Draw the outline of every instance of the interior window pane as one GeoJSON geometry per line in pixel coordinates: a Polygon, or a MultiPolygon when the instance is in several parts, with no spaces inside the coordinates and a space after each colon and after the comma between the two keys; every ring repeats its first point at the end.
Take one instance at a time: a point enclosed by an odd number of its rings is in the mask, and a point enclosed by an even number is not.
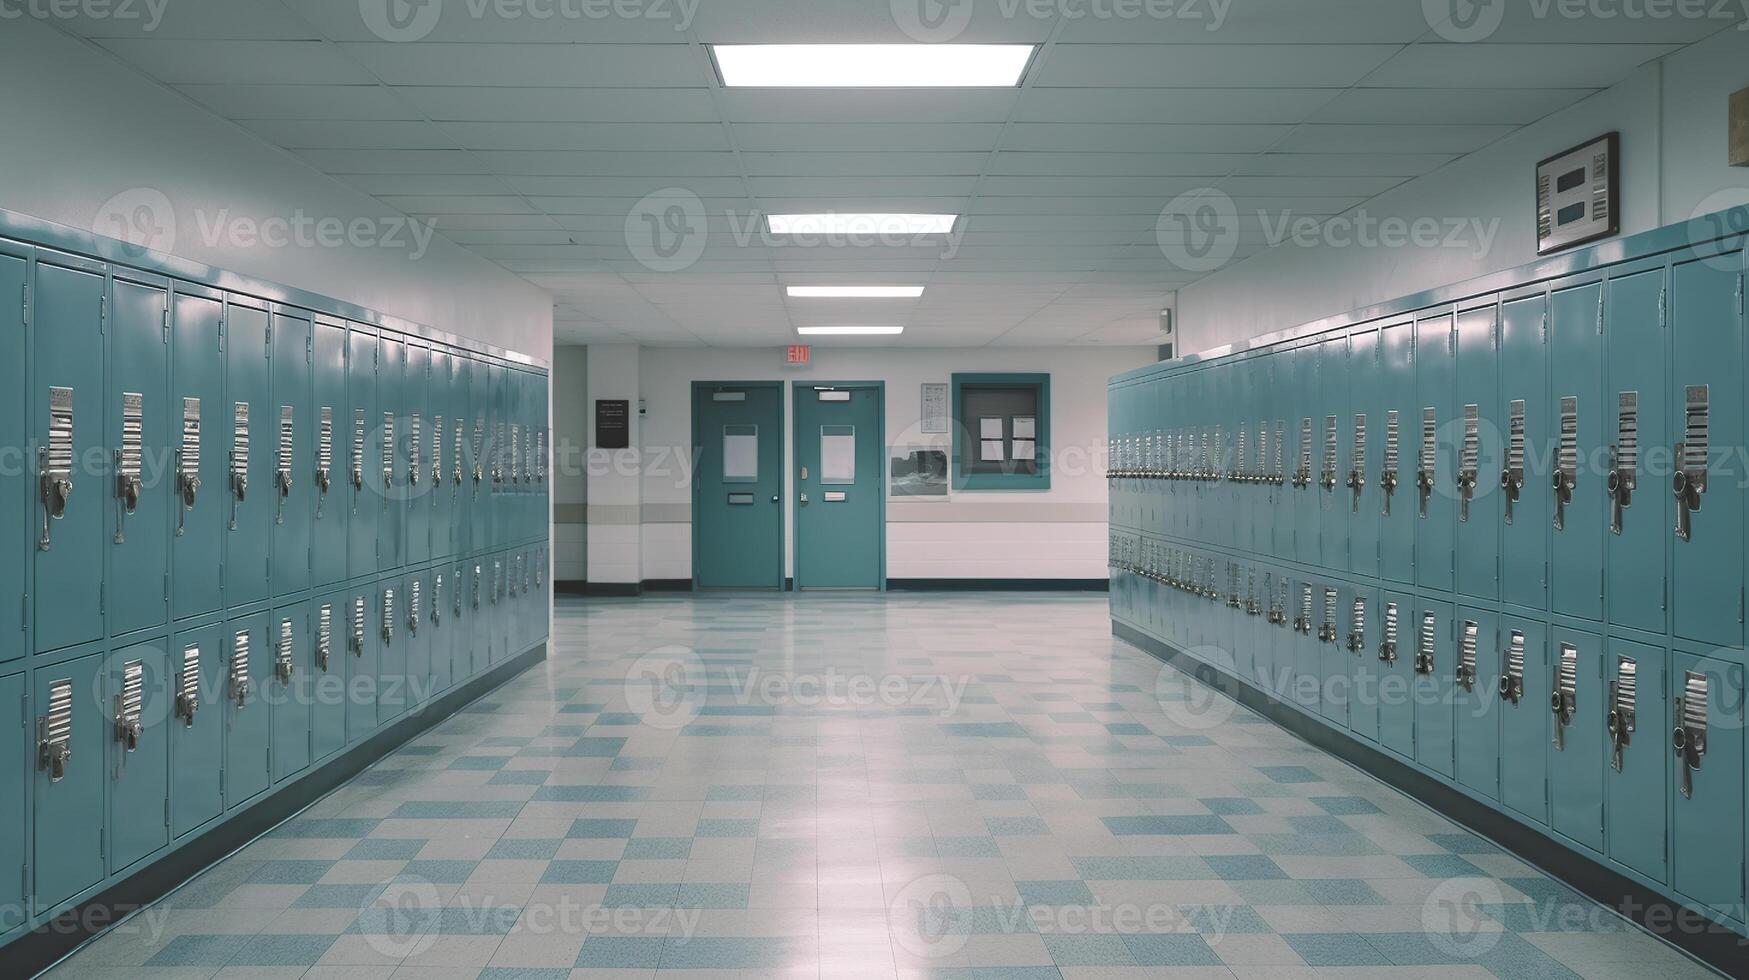
{"type": "Polygon", "coordinates": [[[825,485],[848,485],[856,483],[856,443],[855,426],[843,425],[827,425],[821,427],[820,472],[821,483],[825,485]]]}
{"type": "Polygon", "coordinates": [[[728,425],[723,427],[723,482],[728,483],[746,483],[757,482],[759,473],[759,451],[758,426],[750,424],[728,425]]]}

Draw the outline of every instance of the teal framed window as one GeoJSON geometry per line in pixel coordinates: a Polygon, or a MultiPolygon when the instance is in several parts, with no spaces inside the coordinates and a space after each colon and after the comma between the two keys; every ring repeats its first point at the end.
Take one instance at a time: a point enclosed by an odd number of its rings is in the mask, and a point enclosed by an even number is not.
{"type": "Polygon", "coordinates": [[[954,450],[953,483],[956,490],[1042,490],[1050,488],[1050,375],[1042,374],[956,373],[951,378],[954,450]]]}

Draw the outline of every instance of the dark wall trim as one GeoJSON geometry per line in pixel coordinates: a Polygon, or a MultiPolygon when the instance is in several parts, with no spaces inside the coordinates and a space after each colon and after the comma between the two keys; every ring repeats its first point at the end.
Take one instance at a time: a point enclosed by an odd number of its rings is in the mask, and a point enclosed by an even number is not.
{"type": "Polygon", "coordinates": [[[1503,847],[1521,860],[1539,868],[1597,902],[1628,917],[1651,933],[1731,977],[1749,977],[1749,940],[1707,919],[1704,915],[1615,872],[1555,838],[1509,818],[1381,750],[1338,731],[1277,700],[1258,687],[1221,672],[1128,625],[1113,622],[1112,634],[1226,695],[1312,745],[1354,765],[1503,847]]]}
{"type": "Polygon", "coordinates": [[[455,715],[471,703],[548,658],[545,642],[453,689],[290,784],[284,786],[101,893],[4,946],[5,975],[29,977],[38,974],[134,912],[167,895],[188,880],[300,812],[398,748],[455,715]]]}
{"type": "Polygon", "coordinates": [[[583,595],[587,594],[588,585],[585,581],[573,580],[562,581],[554,580],[554,591],[556,595],[583,595]]]}
{"type": "Polygon", "coordinates": [[[977,579],[913,578],[909,579],[888,579],[888,589],[894,591],[957,591],[1032,592],[1048,591],[1104,593],[1109,590],[1109,579],[977,579]]]}

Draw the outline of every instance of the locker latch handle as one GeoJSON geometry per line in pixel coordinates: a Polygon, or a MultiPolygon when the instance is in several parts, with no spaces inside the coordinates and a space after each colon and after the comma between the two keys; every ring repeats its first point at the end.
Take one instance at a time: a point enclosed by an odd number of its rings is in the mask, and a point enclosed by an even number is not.
{"type": "MultiPolygon", "coordinates": [[[[1673,493],[1676,499],[1677,509],[1676,536],[1684,541],[1691,540],[1692,530],[1692,514],[1700,509],[1706,486],[1704,475],[1698,481],[1686,469],[1682,468],[1680,463],[1672,479],[1673,493]]],[[[1674,448],[1676,460],[1682,461],[1686,444],[1677,442],[1674,448]]]]}
{"type": "Polygon", "coordinates": [[[46,446],[38,449],[39,465],[39,487],[44,506],[44,516],[41,535],[38,542],[39,550],[48,551],[52,547],[50,521],[62,519],[73,488],[71,473],[66,471],[52,471],[49,466],[49,453],[46,446]]]}
{"type": "Polygon", "coordinates": [[[51,783],[60,782],[65,778],[67,765],[71,757],[70,742],[63,740],[48,738],[49,721],[47,717],[38,717],[38,770],[47,772],[51,783]]]}
{"type": "Polygon", "coordinates": [[[1571,724],[1576,706],[1572,697],[1557,689],[1551,696],[1551,710],[1554,717],[1555,728],[1553,743],[1556,749],[1564,749],[1564,732],[1566,727],[1571,724]]]}
{"type": "Polygon", "coordinates": [[[249,679],[245,676],[233,675],[230,683],[232,699],[238,708],[246,708],[250,691],[249,679]]]}
{"type": "Polygon", "coordinates": [[[1524,692],[1522,677],[1517,677],[1510,674],[1502,674],[1499,681],[1499,692],[1502,699],[1516,706],[1521,703],[1524,692]]]}
{"type": "Polygon", "coordinates": [[[1552,483],[1555,505],[1553,524],[1556,529],[1564,529],[1565,506],[1572,502],[1576,479],[1571,479],[1565,472],[1559,470],[1553,475],[1552,483]]]}
{"type": "Polygon", "coordinates": [[[198,475],[183,472],[182,460],[184,452],[179,448],[176,452],[178,473],[177,480],[178,488],[184,509],[192,509],[195,505],[197,494],[201,484],[198,475]]]}
{"type": "Polygon", "coordinates": [[[1429,499],[1435,488],[1435,474],[1432,470],[1424,468],[1417,471],[1416,484],[1418,492],[1419,517],[1425,518],[1428,512],[1427,507],[1429,499]]]}
{"type": "MultiPolygon", "coordinates": [[[[1619,446],[1611,445],[1609,452],[1610,456],[1609,469],[1605,479],[1606,493],[1611,502],[1610,531],[1618,536],[1623,532],[1625,510],[1630,507],[1635,483],[1633,472],[1623,466],[1619,446]]],[[[1682,448],[1679,443],[1676,450],[1679,459],[1682,448]]],[[[1681,490],[1676,494],[1681,497],[1681,490]]]]}
{"type": "Polygon", "coordinates": [[[1350,471],[1346,484],[1352,492],[1352,509],[1354,513],[1358,513],[1358,509],[1365,483],[1364,476],[1360,469],[1356,468],[1350,471]]]}
{"type": "Polygon", "coordinates": [[[1469,513],[1469,506],[1479,485],[1478,473],[1474,470],[1468,469],[1460,469],[1456,481],[1456,488],[1459,496],[1460,520],[1467,521],[1469,513]]]}
{"type": "Polygon", "coordinates": [[[1631,735],[1635,728],[1635,711],[1618,707],[1618,682],[1610,681],[1611,707],[1606,716],[1606,730],[1612,746],[1612,765],[1618,772],[1623,771],[1624,750],[1631,742],[1631,735]]]}
{"type": "Polygon", "coordinates": [[[316,469],[314,477],[314,482],[319,491],[322,495],[326,495],[331,488],[331,471],[329,467],[322,466],[316,469]]]}
{"type": "Polygon", "coordinates": [[[1467,692],[1474,693],[1478,673],[1473,665],[1461,662],[1455,670],[1455,682],[1467,692]]]}
{"type": "Polygon", "coordinates": [[[356,459],[350,469],[350,477],[352,485],[355,491],[362,492],[364,482],[362,466],[356,459]]]}
{"type": "Polygon", "coordinates": [[[277,660],[275,667],[276,677],[282,685],[291,685],[296,670],[293,662],[287,659],[277,660]]]}
{"type": "Polygon", "coordinates": [[[1387,640],[1381,642],[1378,649],[1378,659],[1382,662],[1388,664],[1395,664],[1398,658],[1397,653],[1397,643],[1387,640]]]}
{"type": "Polygon", "coordinates": [[[1513,520],[1514,504],[1518,501],[1525,482],[1522,470],[1517,470],[1509,467],[1503,469],[1500,476],[1500,486],[1504,494],[1504,522],[1510,524],[1513,520]]]}
{"type": "MultiPolygon", "coordinates": [[[[1687,724],[1678,724],[1672,731],[1672,745],[1680,770],[1679,790],[1684,798],[1692,798],[1693,788],[1693,773],[1701,770],[1703,757],[1707,751],[1707,742],[1704,730],[1692,730],[1687,724]]],[[[1684,698],[1679,697],[1674,700],[1674,713],[1681,719],[1684,709],[1684,698]]]]}
{"type": "MultiPolygon", "coordinates": [[[[139,475],[130,473],[118,474],[117,489],[118,497],[122,500],[126,515],[134,515],[140,501],[143,488],[143,481],[139,475]]],[[[117,463],[119,468],[122,453],[118,450],[116,454],[117,463]]]]}
{"type": "Polygon", "coordinates": [[[1381,471],[1380,478],[1380,486],[1383,492],[1383,516],[1390,516],[1392,498],[1399,483],[1398,471],[1394,468],[1381,471]]]}
{"type": "Polygon", "coordinates": [[[1350,652],[1358,654],[1364,651],[1365,645],[1364,631],[1356,630],[1351,630],[1347,642],[1347,648],[1350,652]]]}
{"type": "Polygon", "coordinates": [[[195,717],[199,707],[198,696],[192,693],[179,693],[175,696],[174,713],[176,717],[182,719],[186,728],[192,728],[195,722],[195,717]]]}

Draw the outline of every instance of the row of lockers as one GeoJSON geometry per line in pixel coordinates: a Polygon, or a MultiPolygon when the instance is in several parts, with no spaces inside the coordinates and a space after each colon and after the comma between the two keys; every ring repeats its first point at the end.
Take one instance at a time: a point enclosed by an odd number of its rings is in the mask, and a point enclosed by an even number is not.
{"type": "MultiPolygon", "coordinates": [[[[272,600],[453,556],[479,554],[542,538],[548,528],[547,378],[538,371],[469,349],[44,249],[0,243],[0,298],[0,335],[0,392],[13,401],[0,414],[0,445],[15,447],[13,465],[0,469],[0,540],[0,635],[28,631],[31,651],[45,653],[272,600]]],[[[0,661],[26,652],[8,645],[0,661]]]]}
{"type": "Polygon", "coordinates": [[[1440,305],[1122,383],[1111,390],[1112,520],[1117,526],[1487,602],[1499,602],[1726,648],[1744,646],[1745,433],[1742,251],[1732,247],[1626,264],[1549,285],[1440,305]]]}
{"type": "Polygon", "coordinates": [[[277,786],[293,780],[451,689],[545,638],[549,604],[543,545],[410,571],[242,615],[205,618],[107,651],[100,642],[30,673],[0,678],[0,703],[22,706],[21,724],[0,726],[0,797],[12,811],[0,816],[0,868],[21,867],[24,875],[0,874],[0,935],[138,866],[277,786]]]}
{"type": "Polygon", "coordinates": [[[1468,793],[1742,930],[1745,898],[1744,667],[1689,644],[1670,646],[1580,628],[1569,621],[1529,615],[1187,549],[1161,540],[1123,535],[1113,550],[1113,614],[1122,621],[1468,793]]]}

